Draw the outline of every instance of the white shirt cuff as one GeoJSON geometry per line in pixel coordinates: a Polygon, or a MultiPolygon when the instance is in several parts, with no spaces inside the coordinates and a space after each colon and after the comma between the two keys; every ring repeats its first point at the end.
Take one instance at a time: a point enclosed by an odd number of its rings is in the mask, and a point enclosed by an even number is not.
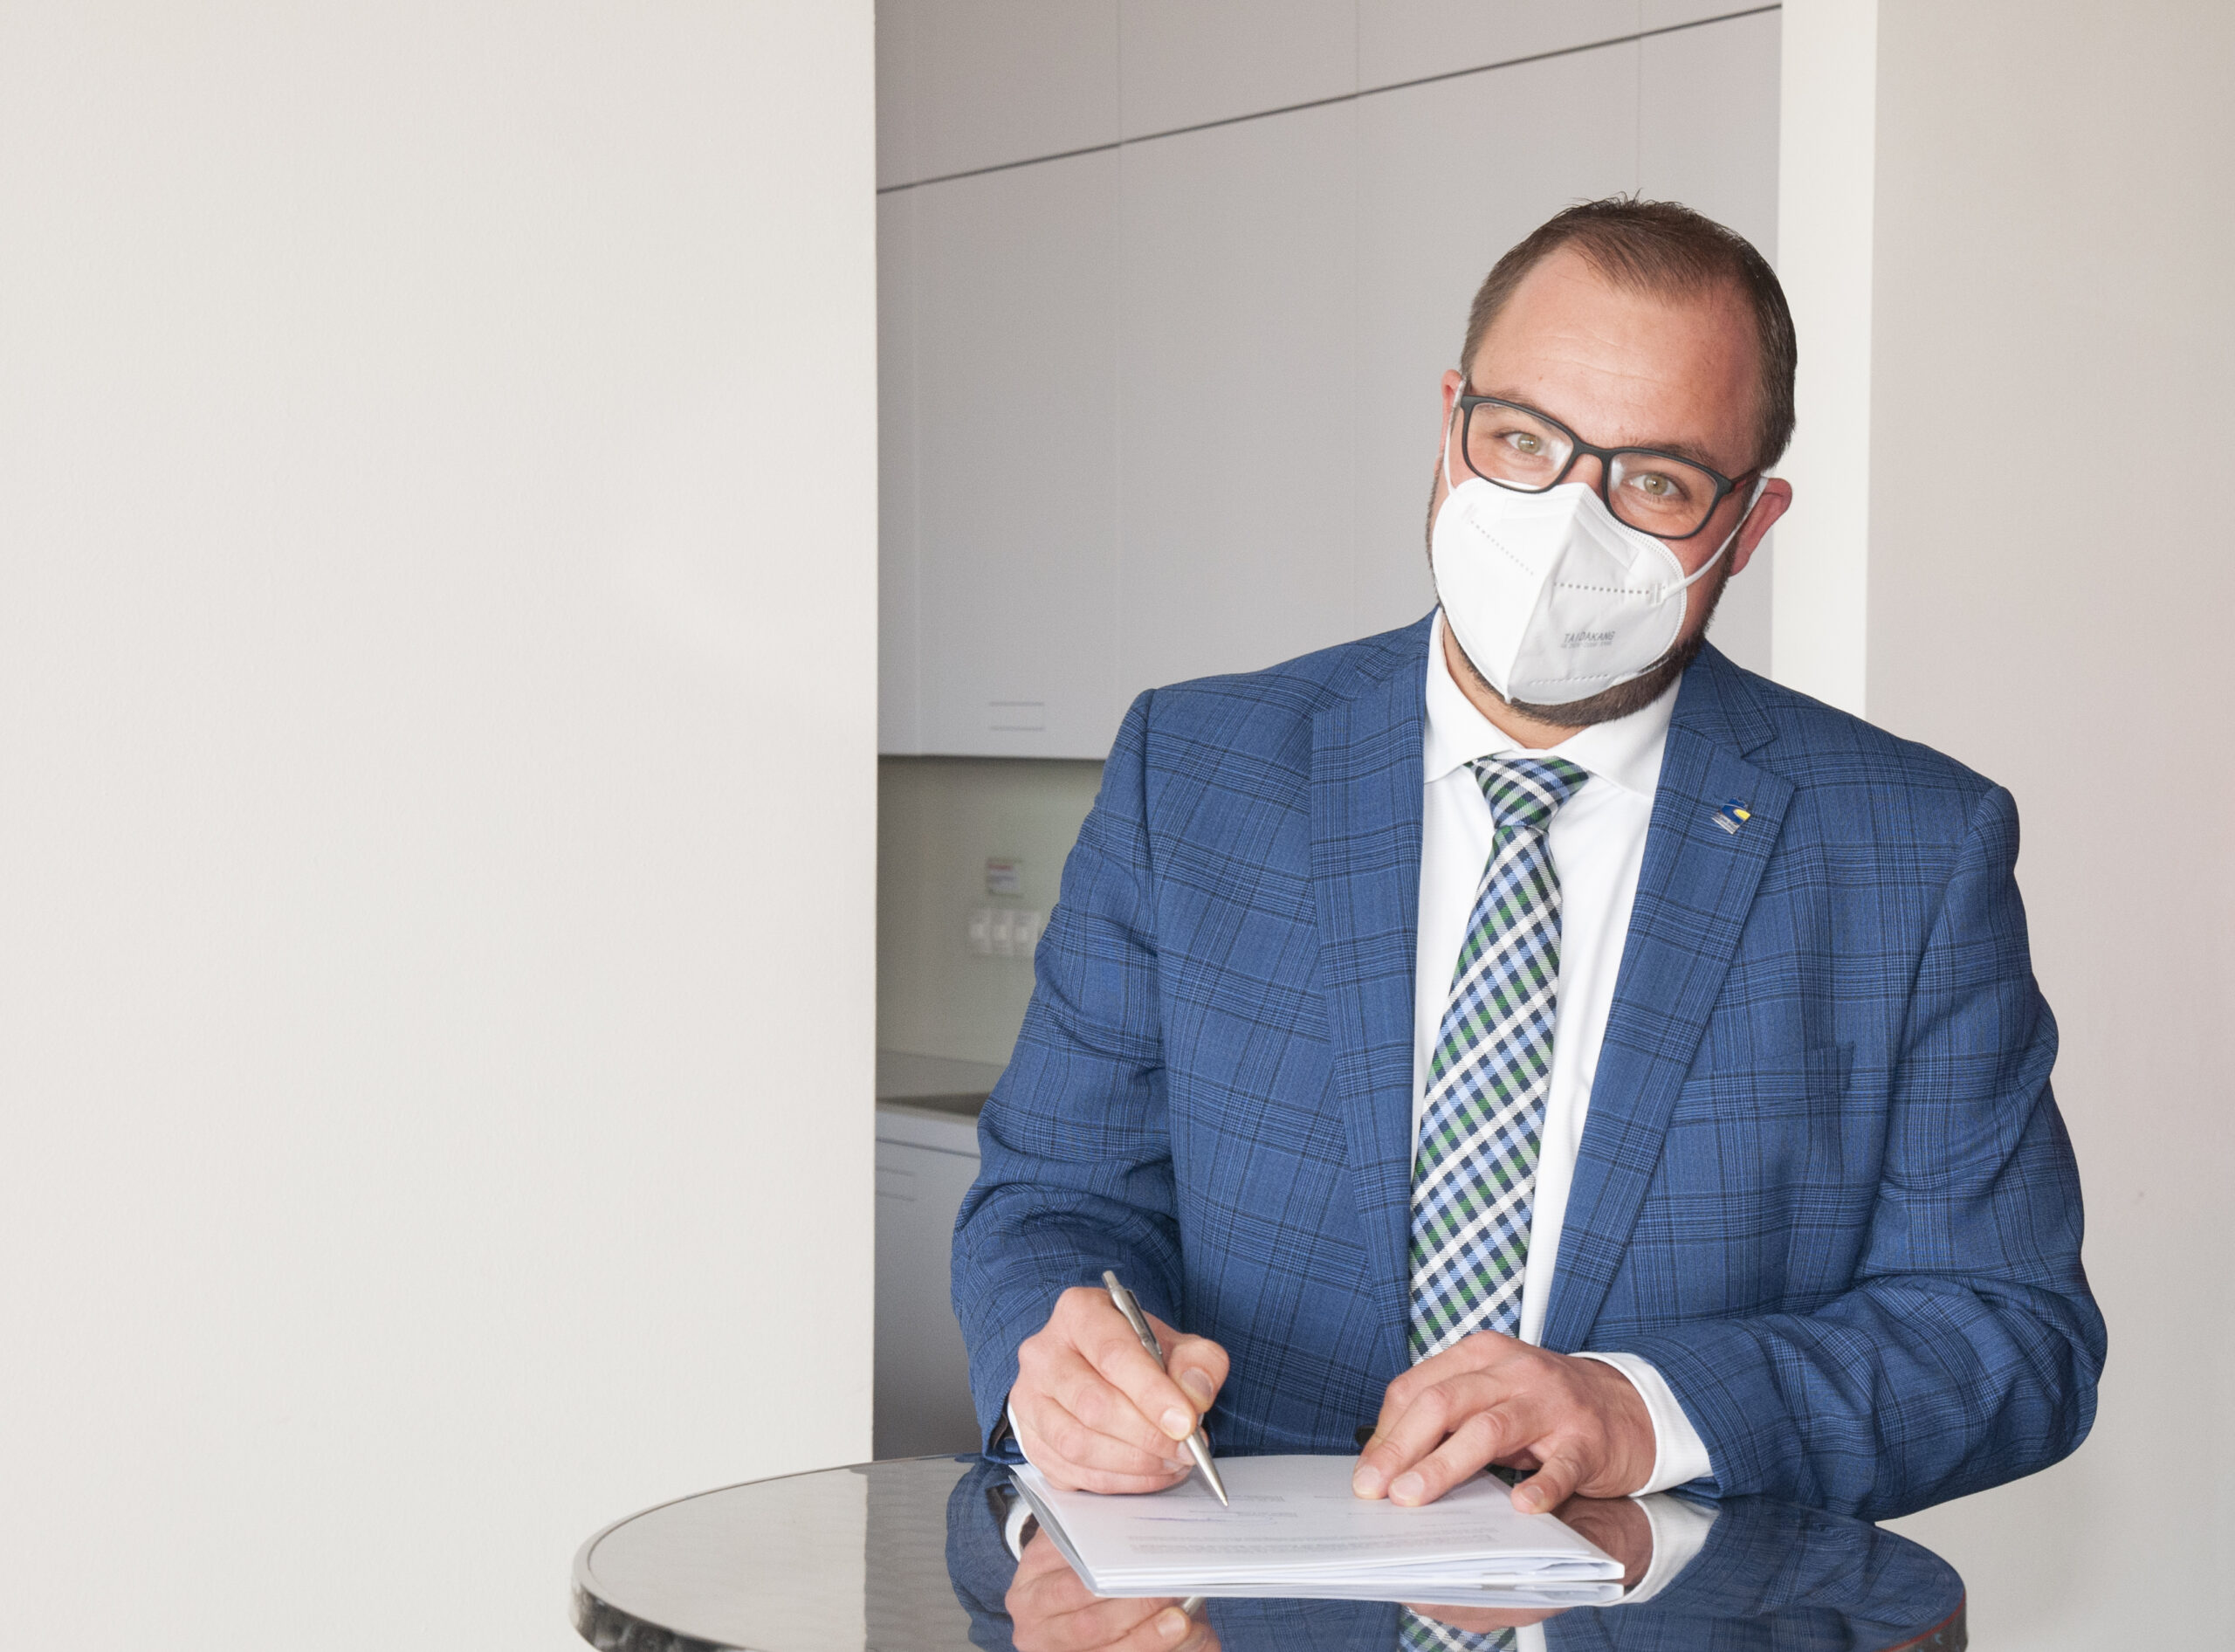
{"type": "MultiPolygon", "coordinates": [[[[1015,1443],[1020,1455],[1023,1456],[1028,1463],[1031,1463],[1029,1454],[1023,1445],[1021,1436],[1014,1411],[1013,1405],[1005,1400],[1004,1414],[1007,1418],[1012,1438],[1015,1443]]],[[[1031,1464],[1036,1468],[1038,1464],[1031,1464]]]]}
{"type": "Polygon", "coordinates": [[[1576,1357],[1599,1360],[1623,1373],[1637,1391],[1647,1407],[1654,1434],[1655,1460],[1651,1477],[1634,1495],[1640,1496],[1668,1490],[1712,1473],[1708,1450],[1656,1366],[1642,1358],[1627,1353],[1582,1353],[1576,1357]]]}
{"type": "Polygon", "coordinates": [[[1637,1504],[1646,1512],[1653,1535],[1653,1558],[1644,1576],[1617,1604],[1627,1606],[1645,1601],[1659,1593],[1697,1558],[1716,1518],[1716,1510],[1678,1497],[1663,1495],[1639,1496],[1637,1504]]]}
{"type": "Polygon", "coordinates": [[[1023,1527],[1034,1518],[1034,1511],[1020,1495],[1011,1504],[1004,1522],[1003,1536],[1005,1544],[1013,1558],[1021,1560],[1024,1545],[1023,1527]]]}

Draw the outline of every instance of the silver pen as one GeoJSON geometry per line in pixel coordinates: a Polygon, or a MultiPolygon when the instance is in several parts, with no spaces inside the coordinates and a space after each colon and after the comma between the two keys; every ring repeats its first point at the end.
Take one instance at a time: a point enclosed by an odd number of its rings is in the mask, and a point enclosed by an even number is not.
{"type": "MultiPolygon", "coordinates": [[[[1123,1285],[1112,1270],[1104,1271],[1103,1277],[1112,1301],[1147,1352],[1155,1359],[1160,1370],[1167,1367],[1160,1345],[1131,1292],[1123,1285]]],[[[1184,1442],[1204,1479],[1223,1505],[1230,1507],[1230,1502],[1210,1452],[1200,1422],[1184,1442]]]]}

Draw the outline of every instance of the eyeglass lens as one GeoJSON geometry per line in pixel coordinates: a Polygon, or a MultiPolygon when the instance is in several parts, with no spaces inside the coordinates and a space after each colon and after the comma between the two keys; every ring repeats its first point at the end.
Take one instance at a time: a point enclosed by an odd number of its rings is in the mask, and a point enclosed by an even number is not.
{"type": "MultiPolygon", "coordinates": [[[[1684,537],[1702,527],[1717,500],[1718,484],[1713,473],[1683,460],[1634,451],[1617,451],[1609,465],[1605,494],[1616,518],[1643,532],[1667,538],[1684,537]]],[[[1492,403],[1479,403],[1468,407],[1465,436],[1466,461],[1478,476],[1518,491],[1542,492],[1558,481],[1576,451],[1572,438],[1560,428],[1523,410],[1492,403]]]]}

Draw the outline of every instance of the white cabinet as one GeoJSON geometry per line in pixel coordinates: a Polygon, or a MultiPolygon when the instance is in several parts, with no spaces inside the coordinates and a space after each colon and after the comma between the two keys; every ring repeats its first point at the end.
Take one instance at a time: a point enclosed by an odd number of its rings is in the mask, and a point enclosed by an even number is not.
{"type": "Polygon", "coordinates": [[[1639,189],[1648,197],[1682,201],[1746,237],[1772,257],[1777,243],[1781,18],[1770,11],[1650,37],[1639,43],[1639,189]],[[1702,98],[1712,96],[1716,119],[1702,120],[1702,98]]]}
{"type": "Polygon", "coordinates": [[[1632,36],[1640,28],[1640,0],[1356,0],[1359,84],[1365,88],[1386,87],[1430,76],[1448,74],[1632,36]]]}
{"type": "MultiPolygon", "coordinates": [[[[1017,24],[1002,52],[1047,52],[1075,109],[1014,88],[1014,61],[927,70],[997,25],[992,0],[913,0],[905,26],[918,32],[948,17],[959,32],[943,47],[913,39],[904,120],[917,156],[1003,156],[1004,169],[888,191],[881,220],[884,293],[881,413],[883,749],[891,754],[1102,758],[1137,692],[1187,677],[1247,670],[1419,618],[1432,602],[1423,534],[1438,433],[1438,375],[1457,359],[1471,293],[1500,252],[1571,201],[1629,189],[1690,202],[1775,252],[1779,18],[1774,11],[1645,35],[1694,14],[1674,0],[1349,0],[1276,7],[1254,0],[1131,0],[1017,24]],[[944,119],[925,103],[1024,98],[1023,114],[950,111],[952,131],[1010,134],[925,141],[944,119]],[[1101,143],[1097,151],[1008,165],[1031,133],[1048,144],[1101,143]],[[1099,75],[1104,35],[1123,82],[1123,128],[1099,75]]],[[[1725,597],[1716,639],[1746,664],[1767,667],[1769,572],[1764,557],[1725,597]]]]}
{"type": "Polygon", "coordinates": [[[1123,698],[1157,684],[1270,664],[1351,635],[1355,536],[1355,104],[1339,103],[1129,147],[1124,153],[1120,262],[1118,676],[1123,698]]]}
{"type": "Polygon", "coordinates": [[[1666,30],[1695,24],[1742,9],[1731,0],[1641,0],[1640,24],[1646,30],[1666,30]]]}
{"type": "Polygon", "coordinates": [[[1441,373],[1458,364],[1471,297],[1498,256],[1566,203],[1631,188],[1636,180],[1636,45],[1632,43],[1411,87],[1359,102],[1358,461],[1359,598],[1356,628],[1362,634],[1416,619],[1434,600],[1426,575],[1426,513],[1439,450],[1441,373]]]}
{"type": "Polygon", "coordinates": [[[920,613],[914,636],[920,685],[922,752],[1001,756],[1099,757],[1105,754],[1119,714],[1111,619],[1117,599],[1116,304],[1118,154],[1108,151],[926,186],[914,194],[913,541],[920,613]]]}
{"type": "Polygon", "coordinates": [[[953,1220],[979,1167],[974,1119],[928,1109],[882,1104],[877,1111],[875,1344],[873,1448],[877,1458],[976,1449],[979,1435],[968,1389],[966,1354],[951,1303],[950,1259],[953,1220]]]}
{"type": "Polygon", "coordinates": [[[918,642],[921,616],[916,478],[914,310],[919,295],[914,247],[917,191],[900,191],[879,196],[877,220],[879,358],[877,457],[879,499],[878,703],[879,751],[907,754],[922,751],[922,696],[918,642]]]}
{"type": "Polygon", "coordinates": [[[1122,0],[1120,43],[1123,134],[1132,139],[1348,94],[1358,87],[1355,0],[1122,0]]]}
{"type": "MultiPolygon", "coordinates": [[[[1781,16],[1769,11],[1648,37],[1639,45],[1639,189],[1650,197],[1681,200],[1747,237],[1774,261],[1777,249],[1780,97],[1781,16]],[[1700,119],[1703,92],[1710,87],[1716,119],[1700,119]]],[[[1744,666],[1766,673],[1771,664],[1771,617],[1774,574],[1771,540],[1760,549],[1745,574],[1725,589],[1710,633],[1716,645],[1744,666]]],[[[1666,0],[1647,10],[1707,10],[1702,7],[1680,8],[1666,0]]]]}
{"type": "Polygon", "coordinates": [[[877,183],[884,188],[1074,151],[1117,140],[1119,134],[1118,0],[877,0],[877,183]]]}

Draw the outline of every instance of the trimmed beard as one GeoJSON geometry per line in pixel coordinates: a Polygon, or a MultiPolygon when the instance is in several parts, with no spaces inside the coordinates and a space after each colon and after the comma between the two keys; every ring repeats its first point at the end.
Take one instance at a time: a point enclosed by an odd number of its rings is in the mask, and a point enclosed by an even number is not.
{"type": "MultiPolygon", "coordinates": [[[[1726,556],[1713,576],[1705,611],[1696,630],[1679,637],[1662,656],[1640,676],[1569,704],[1546,706],[1507,698],[1488,680],[1466,650],[1447,618],[1445,629],[1474,683],[1497,702],[1526,717],[1558,727],[1579,728],[1619,719],[1642,710],[1654,702],[1688,669],[1706,645],[1708,630],[1730,575],[1730,562],[1726,556]]],[[[1432,482],[1427,531],[1432,589],[1434,585],[1433,537],[1438,500],[1434,486],[1441,473],[1432,482]]]]}

